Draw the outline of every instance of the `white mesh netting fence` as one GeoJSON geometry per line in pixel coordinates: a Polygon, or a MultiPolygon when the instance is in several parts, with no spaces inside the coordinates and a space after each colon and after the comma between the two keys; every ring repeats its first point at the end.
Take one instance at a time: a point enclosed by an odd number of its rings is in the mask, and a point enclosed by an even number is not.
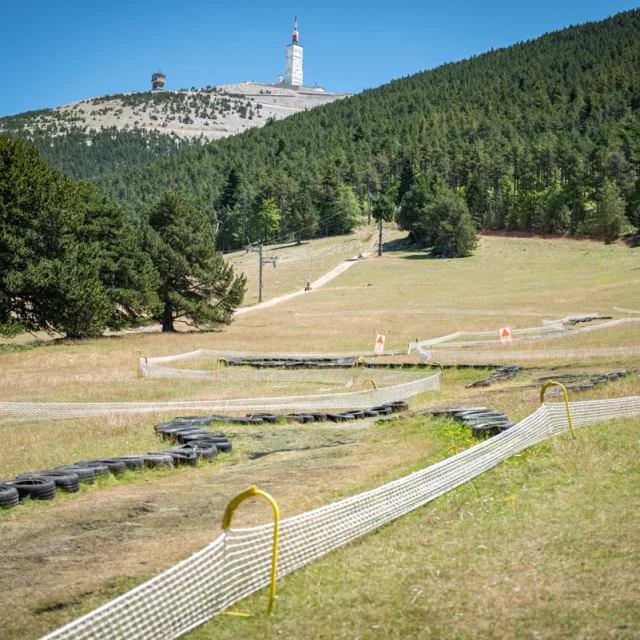
{"type": "MultiPolygon", "coordinates": [[[[269,584],[273,535],[273,524],[267,524],[257,527],[227,530],[205,548],[161,574],[88,614],[47,635],[45,640],[105,640],[142,639],[154,640],[175,638],[202,624],[231,605],[269,584]]],[[[281,521],[277,575],[281,577],[332,551],[421,506],[493,467],[513,455],[550,437],[568,431],[568,422],[564,404],[544,404],[532,414],[507,431],[443,461],[377,488],[281,521]]],[[[640,415],[640,396],[619,399],[571,403],[573,425],[577,427],[613,419],[640,415]]]]}
{"type": "Polygon", "coordinates": [[[119,414],[185,412],[202,411],[213,413],[220,411],[236,411],[255,412],[289,410],[306,410],[363,409],[405,399],[426,391],[438,389],[440,384],[440,373],[399,384],[382,388],[351,392],[240,399],[156,402],[85,403],[11,402],[0,402],[0,422],[91,417],[119,414]]]}
{"type": "MultiPolygon", "coordinates": [[[[640,318],[624,318],[602,322],[598,324],[576,328],[564,329],[562,323],[572,318],[571,316],[561,320],[550,322],[544,326],[519,329],[512,329],[512,342],[527,342],[545,340],[613,328],[622,325],[640,322],[640,318]]],[[[422,347],[437,346],[441,348],[452,349],[463,347],[471,347],[500,345],[501,341],[498,336],[498,331],[460,331],[441,337],[409,343],[409,351],[413,350],[418,344],[422,347]],[[484,340],[478,339],[463,341],[462,338],[494,338],[484,340]]],[[[594,316],[583,316],[589,318],[594,316]]]]}

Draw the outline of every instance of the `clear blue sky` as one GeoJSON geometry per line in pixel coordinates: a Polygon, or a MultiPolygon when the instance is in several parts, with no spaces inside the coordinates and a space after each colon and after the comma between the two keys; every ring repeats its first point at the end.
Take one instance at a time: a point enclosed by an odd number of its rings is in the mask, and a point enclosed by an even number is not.
{"type": "Polygon", "coordinates": [[[0,15],[2,30],[0,41],[0,116],[49,107],[105,94],[150,89],[150,74],[160,68],[167,74],[167,88],[200,87],[250,80],[272,82],[284,71],[285,47],[290,40],[294,13],[299,16],[300,43],[305,46],[304,76],[307,86],[318,82],[330,90],[354,92],[448,62],[538,36],[569,25],[602,19],[638,5],[625,0],[444,0],[295,1],[165,0],[110,0],[97,3],[90,0],[26,0],[22,2],[5,0],[0,15]]]}

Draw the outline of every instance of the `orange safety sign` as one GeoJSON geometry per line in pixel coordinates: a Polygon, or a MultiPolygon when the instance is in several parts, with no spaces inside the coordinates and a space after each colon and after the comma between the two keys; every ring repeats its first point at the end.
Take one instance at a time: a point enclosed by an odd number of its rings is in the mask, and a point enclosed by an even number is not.
{"type": "Polygon", "coordinates": [[[510,344],[512,341],[512,333],[510,327],[504,327],[499,329],[499,334],[501,343],[506,344],[510,344]]]}
{"type": "Polygon", "coordinates": [[[384,335],[380,334],[376,334],[376,338],[374,350],[374,354],[379,355],[383,354],[384,350],[385,342],[386,339],[384,335]]]}

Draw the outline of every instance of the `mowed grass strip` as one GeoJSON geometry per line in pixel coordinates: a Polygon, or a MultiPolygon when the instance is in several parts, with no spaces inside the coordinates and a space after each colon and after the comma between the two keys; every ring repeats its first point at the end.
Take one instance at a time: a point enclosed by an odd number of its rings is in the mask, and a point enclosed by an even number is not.
{"type": "MultiPolygon", "coordinates": [[[[220,616],[187,636],[194,640],[279,637],[286,638],[605,638],[636,638],[640,632],[640,536],[636,520],[640,505],[640,450],[637,418],[579,429],[577,441],[563,435],[531,449],[418,510],[279,581],[275,615],[242,619],[220,616]]],[[[239,604],[236,609],[264,614],[267,596],[264,591],[239,604]]],[[[439,422],[440,435],[451,440],[452,450],[464,445],[455,427],[439,422]]]]}

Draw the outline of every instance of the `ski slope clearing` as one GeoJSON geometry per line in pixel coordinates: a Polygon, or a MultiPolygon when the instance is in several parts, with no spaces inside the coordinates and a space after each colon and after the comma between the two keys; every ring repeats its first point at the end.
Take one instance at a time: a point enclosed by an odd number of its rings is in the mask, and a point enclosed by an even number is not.
{"type": "MultiPolygon", "coordinates": [[[[581,429],[576,442],[562,437],[537,446],[401,520],[281,581],[274,619],[219,619],[192,633],[192,638],[268,637],[280,630],[289,637],[420,637],[427,618],[432,635],[532,636],[555,637],[567,630],[584,629],[584,636],[602,637],[621,624],[632,636],[640,632],[634,587],[639,571],[635,530],[638,488],[633,471],[637,425],[632,420],[581,429]]],[[[139,584],[207,545],[218,533],[222,515],[230,498],[254,482],[274,495],[285,518],[407,475],[476,443],[462,426],[420,415],[419,411],[441,406],[490,406],[519,421],[539,406],[540,379],[640,368],[632,349],[640,344],[639,323],[625,323],[612,328],[508,346],[483,347],[488,356],[532,350],[535,366],[487,389],[466,386],[487,377],[492,370],[444,369],[440,390],[417,395],[405,416],[388,423],[240,425],[225,429],[235,442],[232,458],[196,468],[145,472],[144,480],[132,472],[46,504],[26,503],[0,515],[0,549],[4,562],[1,579],[6,606],[0,616],[0,636],[11,640],[36,638],[139,584]],[[556,352],[565,349],[605,349],[594,358],[563,359],[556,352]]],[[[635,310],[640,296],[639,251],[623,245],[485,237],[473,258],[435,261],[393,237],[381,259],[373,255],[357,261],[317,289],[238,316],[230,327],[211,333],[139,334],[0,353],[0,400],[67,402],[151,402],[259,396],[266,386],[254,380],[221,391],[210,379],[139,379],[130,367],[133,348],[151,357],[204,349],[255,352],[371,351],[376,330],[386,335],[389,349],[461,331],[495,331],[506,324],[516,330],[583,313],[638,318],[612,308],[635,310]]],[[[4,451],[0,465],[2,480],[25,470],[49,468],[79,460],[160,450],[152,425],[175,416],[157,414],[2,424],[4,451]]],[[[315,281],[374,243],[364,235],[278,248],[279,266],[265,268],[265,297],[269,300],[303,289],[311,254],[315,281]]],[[[587,400],[640,395],[640,376],[635,375],[594,387],[571,399],[587,400]]],[[[253,503],[238,513],[237,526],[268,523],[269,513],[253,503]]],[[[248,265],[250,291],[257,293],[257,254],[231,255],[238,265],[248,265]]],[[[265,595],[259,593],[246,603],[246,610],[262,610],[265,595]]],[[[304,392],[283,382],[276,395],[304,392]]]]}

